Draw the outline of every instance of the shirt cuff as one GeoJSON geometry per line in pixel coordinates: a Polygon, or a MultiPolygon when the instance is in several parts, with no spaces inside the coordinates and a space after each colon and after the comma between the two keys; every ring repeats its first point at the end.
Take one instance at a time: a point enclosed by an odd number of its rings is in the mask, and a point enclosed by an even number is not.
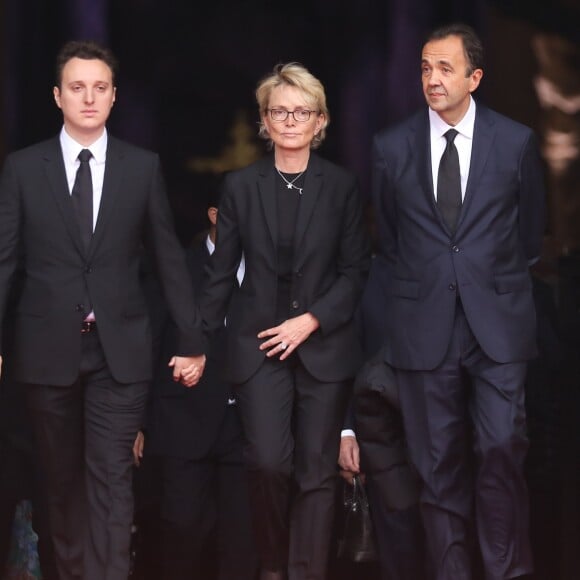
{"type": "Polygon", "coordinates": [[[341,432],[341,437],[351,436],[356,438],[355,432],[351,429],[343,429],[341,432]]]}

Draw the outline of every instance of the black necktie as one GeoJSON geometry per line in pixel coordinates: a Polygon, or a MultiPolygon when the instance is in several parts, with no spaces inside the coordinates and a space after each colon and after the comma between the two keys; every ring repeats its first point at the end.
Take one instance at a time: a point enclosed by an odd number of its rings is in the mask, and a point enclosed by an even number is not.
{"type": "Polygon", "coordinates": [[[89,149],[82,149],[78,156],[80,163],[76,176],[72,191],[72,201],[77,215],[81,236],[85,249],[89,247],[93,231],[93,193],[91,172],[89,162],[92,155],[89,149]]]}
{"type": "Polygon", "coordinates": [[[460,171],[458,153],[454,144],[454,140],[458,132],[454,129],[450,129],[444,135],[447,141],[446,147],[441,159],[438,173],[437,192],[437,203],[446,224],[453,234],[455,231],[458,217],[462,202],[460,171]]]}

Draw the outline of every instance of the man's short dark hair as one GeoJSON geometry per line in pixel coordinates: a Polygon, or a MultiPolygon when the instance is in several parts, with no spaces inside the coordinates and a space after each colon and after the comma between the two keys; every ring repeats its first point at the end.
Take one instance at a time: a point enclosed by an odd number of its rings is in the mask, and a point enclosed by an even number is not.
{"type": "Polygon", "coordinates": [[[479,37],[473,28],[463,23],[452,23],[441,27],[431,32],[426,41],[427,42],[437,40],[441,40],[450,36],[459,36],[462,40],[464,51],[469,68],[466,72],[466,76],[472,74],[475,69],[483,69],[484,61],[484,52],[483,45],[479,37]]]}
{"type": "Polygon", "coordinates": [[[64,67],[68,61],[74,58],[78,58],[86,60],[91,60],[95,59],[103,61],[112,71],[113,84],[115,82],[115,78],[118,68],[118,62],[111,50],[101,45],[94,41],[79,41],[76,40],[65,43],[57,55],[56,64],[56,86],[61,87],[62,79],[62,72],[64,67]]]}

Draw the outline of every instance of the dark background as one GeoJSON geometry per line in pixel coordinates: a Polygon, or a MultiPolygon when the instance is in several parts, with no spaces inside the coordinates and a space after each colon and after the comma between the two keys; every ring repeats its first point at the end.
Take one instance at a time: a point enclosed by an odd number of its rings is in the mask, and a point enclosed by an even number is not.
{"type": "MultiPolygon", "coordinates": [[[[219,172],[248,164],[265,151],[256,137],[258,117],[254,97],[255,84],[278,62],[296,60],[306,65],[325,84],[332,121],[321,154],[352,169],[358,175],[363,195],[368,191],[371,135],[384,126],[396,122],[424,104],[420,84],[420,52],[425,34],[436,26],[456,20],[468,22],[479,32],[487,49],[485,75],[476,97],[496,110],[533,127],[540,136],[547,167],[549,218],[544,255],[535,272],[541,354],[531,366],[527,400],[531,446],[527,468],[532,500],[532,531],[538,580],[577,580],[580,562],[580,204],[580,0],[556,0],[549,3],[530,0],[353,0],[296,0],[284,3],[265,0],[214,0],[200,4],[184,0],[3,0],[0,9],[0,162],[6,153],[58,133],[63,119],[52,98],[55,55],[66,39],[94,39],[109,45],[120,60],[117,99],[109,124],[110,133],[160,153],[180,238],[187,244],[205,224],[205,200],[219,172]],[[544,91],[537,89],[542,78],[544,91]]],[[[336,572],[363,579],[366,573],[337,566],[336,572]]]]}
{"type": "Polygon", "coordinates": [[[532,50],[532,40],[536,34],[555,33],[577,47],[580,16],[579,0],[558,0],[547,5],[524,0],[356,0],[296,0],[289,4],[264,0],[214,0],[202,4],[179,0],[3,0],[1,19],[2,62],[0,155],[57,133],[62,119],[52,99],[55,54],[68,38],[90,38],[109,44],[122,64],[117,80],[118,94],[108,128],[116,135],[161,153],[180,236],[187,241],[204,223],[201,209],[211,173],[246,164],[264,150],[255,137],[257,117],[254,95],[255,83],[279,61],[299,60],[325,83],[331,116],[328,139],[320,152],[356,171],[364,191],[368,187],[370,139],[376,130],[405,116],[423,103],[420,87],[419,58],[424,34],[435,26],[460,19],[476,27],[488,49],[486,70],[478,97],[496,109],[540,130],[540,110],[532,83],[540,65],[532,50]]]}

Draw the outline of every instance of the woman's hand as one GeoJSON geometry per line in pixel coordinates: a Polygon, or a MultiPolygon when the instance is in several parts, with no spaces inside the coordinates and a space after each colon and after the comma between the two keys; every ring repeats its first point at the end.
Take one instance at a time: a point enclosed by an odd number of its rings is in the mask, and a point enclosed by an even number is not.
{"type": "Polygon", "coordinates": [[[260,346],[260,350],[267,351],[266,356],[270,357],[280,355],[280,360],[284,360],[320,326],[318,321],[312,314],[307,312],[296,317],[288,319],[281,324],[275,327],[261,331],[257,336],[261,339],[267,339],[260,346]]]}

